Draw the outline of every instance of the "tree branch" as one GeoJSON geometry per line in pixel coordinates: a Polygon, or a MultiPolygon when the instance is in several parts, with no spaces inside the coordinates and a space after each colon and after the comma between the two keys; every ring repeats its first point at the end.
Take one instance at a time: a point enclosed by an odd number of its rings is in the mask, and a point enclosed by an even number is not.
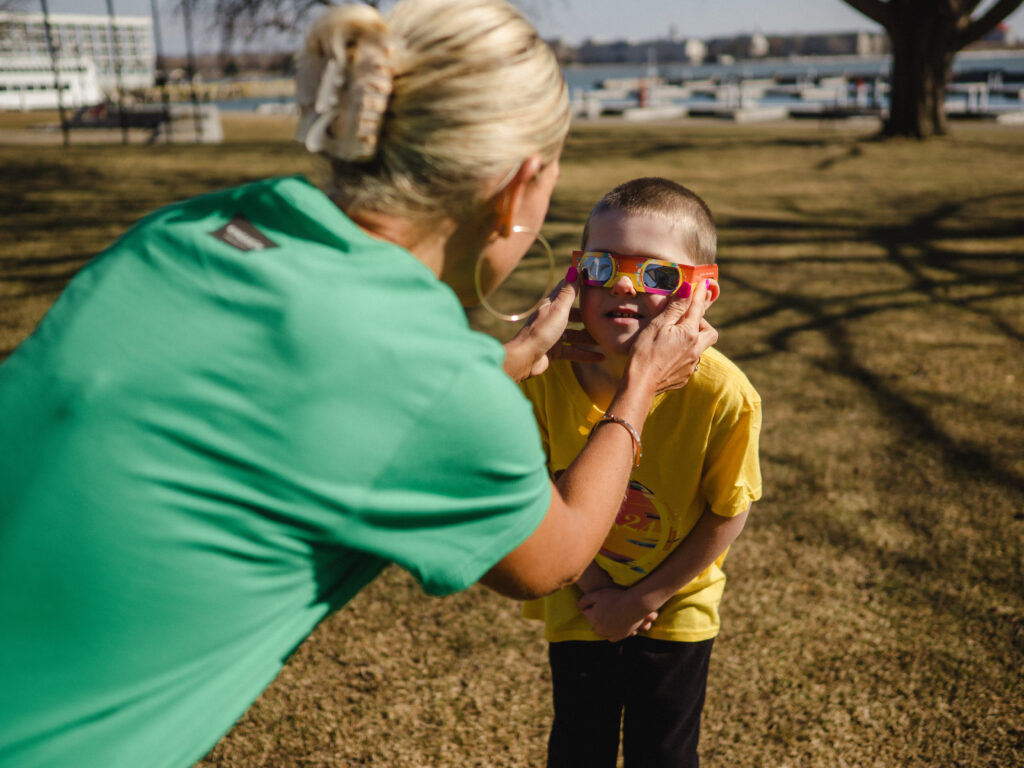
{"type": "Polygon", "coordinates": [[[965,27],[959,31],[954,39],[955,49],[959,50],[975,40],[979,39],[992,30],[1022,4],[1022,0],[996,0],[998,1],[977,19],[969,20],[965,27]]]}
{"type": "Polygon", "coordinates": [[[891,16],[890,7],[890,3],[883,0],[842,0],[849,6],[888,29],[891,16]]]}

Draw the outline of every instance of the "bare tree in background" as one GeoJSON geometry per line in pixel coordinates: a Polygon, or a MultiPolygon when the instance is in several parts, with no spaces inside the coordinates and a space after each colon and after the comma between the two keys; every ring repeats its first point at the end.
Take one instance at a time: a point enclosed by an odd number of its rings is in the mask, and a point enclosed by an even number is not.
{"type": "MultiPolygon", "coordinates": [[[[308,19],[313,17],[324,8],[341,3],[330,0],[199,0],[197,5],[206,7],[213,17],[213,21],[220,33],[223,49],[227,50],[238,41],[249,41],[268,32],[287,33],[303,27],[308,19]]],[[[362,0],[366,4],[378,8],[380,0],[362,0]]],[[[356,3],[361,0],[349,0],[356,3]]]]}
{"type": "MultiPolygon", "coordinates": [[[[344,4],[344,0],[193,0],[196,12],[209,13],[221,36],[222,48],[226,50],[239,41],[249,41],[268,32],[285,33],[304,28],[322,9],[334,5],[344,4]]],[[[558,2],[565,4],[566,0],[512,0],[512,2],[534,18],[541,13],[543,7],[558,2]]],[[[398,0],[348,0],[348,2],[362,2],[385,11],[398,0]]],[[[175,0],[176,5],[180,10],[183,0],[175,0]]]]}
{"type": "Polygon", "coordinates": [[[966,46],[987,34],[1019,7],[1024,0],[998,0],[985,11],[975,15],[984,0],[843,0],[850,6],[882,25],[888,33],[892,51],[892,65],[890,79],[890,113],[883,129],[884,135],[923,138],[945,134],[947,130],[945,100],[955,54],[966,46]]]}
{"type": "Polygon", "coordinates": [[[266,32],[290,32],[303,26],[303,19],[312,16],[324,8],[336,4],[326,0],[211,0],[202,3],[209,6],[215,23],[221,35],[222,47],[227,50],[237,41],[249,41],[266,32]]]}

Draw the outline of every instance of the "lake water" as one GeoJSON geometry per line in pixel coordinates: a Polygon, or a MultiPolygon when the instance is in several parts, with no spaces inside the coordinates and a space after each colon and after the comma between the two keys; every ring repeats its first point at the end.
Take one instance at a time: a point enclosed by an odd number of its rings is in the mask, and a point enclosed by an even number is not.
{"type": "MultiPolygon", "coordinates": [[[[734,81],[769,78],[792,80],[846,75],[852,82],[858,79],[870,82],[887,77],[891,64],[890,56],[864,57],[805,57],[789,59],[744,60],[729,64],[715,64],[689,65],[677,62],[666,63],[656,67],[658,75],[666,81],[716,79],[720,81],[734,81]]],[[[967,52],[956,56],[953,67],[954,75],[960,79],[985,81],[987,73],[998,73],[1003,83],[1024,89],[1024,51],[1018,52],[967,52]]],[[[568,66],[563,69],[570,93],[577,95],[597,88],[601,82],[609,79],[642,77],[648,73],[647,64],[611,64],[606,65],[568,66]]],[[[290,98],[275,98],[218,102],[219,108],[229,111],[251,111],[266,103],[285,104],[292,102],[290,98]]],[[[1019,99],[1006,97],[993,93],[989,98],[991,106],[997,110],[1023,107],[1019,99]]],[[[784,103],[778,96],[765,96],[761,103],[784,103]]],[[[962,94],[950,94],[950,101],[955,102],[967,99],[962,94]]]]}
{"type": "MultiPolygon", "coordinates": [[[[845,75],[853,79],[887,77],[891,66],[891,56],[864,57],[839,56],[835,57],[804,57],[788,59],[744,60],[729,64],[708,63],[700,65],[688,65],[677,61],[657,66],[658,75],[667,80],[699,80],[713,78],[721,80],[756,79],[774,77],[786,79],[845,75]]],[[[1004,73],[1004,79],[1018,81],[1024,86],[1024,51],[991,53],[971,52],[959,54],[954,60],[953,69],[955,75],[970,76],[979,73],[998,71],[1004,73]]],[[[579,88],[589,90],[605,79],[644,76],[647,71],[647,64],[616,64],[608,65],[569,66],[563,70],[570,89],[579,88]]]]}
{"type": "MultiPolygon", "coordinates": [[[[706,113],[718,114],[741,103],[746,107],[764,108],[781,107],[787,109],[790,115],[817,115],[839,107],[846,110],[856,107],[869,111],[889,108],[885,86],[891,66],[890,56],[850,57],[813,57],[740,61],[730,64],[689,65],[675,62],[658,66],[656,70],[661,79],[669,83],[713,80],[719,83],[740,83],[744,81],[767,80],[789,83],[844,76],[849,84],[836,91],[808,94],[754,91],[743,97],[737,85],[731,95],[721,89],[665,98],[659,103],[689,108],[691,114],[706,113]]],[[[959,111],[990,114],[1021,111],[1024,107],[1020,93],[1024,90],[1024,51],[1011,53],[969,52],[956,57],[953,64],[954,82],[947,96],[947,109],[959,111]]],[[[618,97],[596,91],[603,81],[644,77],[649,72],[646,64],[566,67],[564,73],[571,92],[577,100],[589,94],[598,97],[605,113],[620,111],[637,105],[636,94],[624,94],[618,97]]]]}

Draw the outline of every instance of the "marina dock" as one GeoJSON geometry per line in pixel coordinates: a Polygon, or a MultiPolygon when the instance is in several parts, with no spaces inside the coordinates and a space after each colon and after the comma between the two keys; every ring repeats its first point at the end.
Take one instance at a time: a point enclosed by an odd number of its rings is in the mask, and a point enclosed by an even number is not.
{"type": "MultiPolygon", "coordinates": [[[[610,66],[603,71],[615,73],[585,83],[586,68],[568,71],[574,115],[584,119],[612,116],[629,120],[660,119],[667,116],[710,116],[736,120],[813,117],[832,118],[886,115],[888,110],[890,62],[887,57],[825,57],[802,60],[744,61],[729,65],[690,66],[677,63],[620,68],[616,73],[610,66]]],[[[953,76],[947,88],[946,111],[952,117],[1000,120],[1006,122],[1024,120],[1024,53],[985,56],[967,54],[955,60],[953,76]]]]}

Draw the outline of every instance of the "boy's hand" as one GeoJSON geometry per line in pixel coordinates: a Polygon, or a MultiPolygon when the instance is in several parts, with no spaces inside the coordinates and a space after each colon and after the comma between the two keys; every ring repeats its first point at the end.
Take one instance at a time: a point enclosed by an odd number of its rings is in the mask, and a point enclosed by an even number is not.
{"type": "Polygon", "coordinates": [[[583,595],[577,605],[596,633],[613,643],[649,629],[658,616],[657,611],[649,611],[630,595],[629,591],[618,587],[610,587],[596,590],[583,595]]]}
{"type": "Polygon", "coordinates": [[[579,311],[572,306],[578,291],[578,285],[563,280],[540,306],[520,331],[505,346],[506,352],[505,371],[517,382],[545,371],[553,359],[566,359],[584,362],[599,362],[605,358],[601,352],[579,345],[595,345],[593,338],[584,330],[567,329],[568,322],[580,322],[579,311]]]}

